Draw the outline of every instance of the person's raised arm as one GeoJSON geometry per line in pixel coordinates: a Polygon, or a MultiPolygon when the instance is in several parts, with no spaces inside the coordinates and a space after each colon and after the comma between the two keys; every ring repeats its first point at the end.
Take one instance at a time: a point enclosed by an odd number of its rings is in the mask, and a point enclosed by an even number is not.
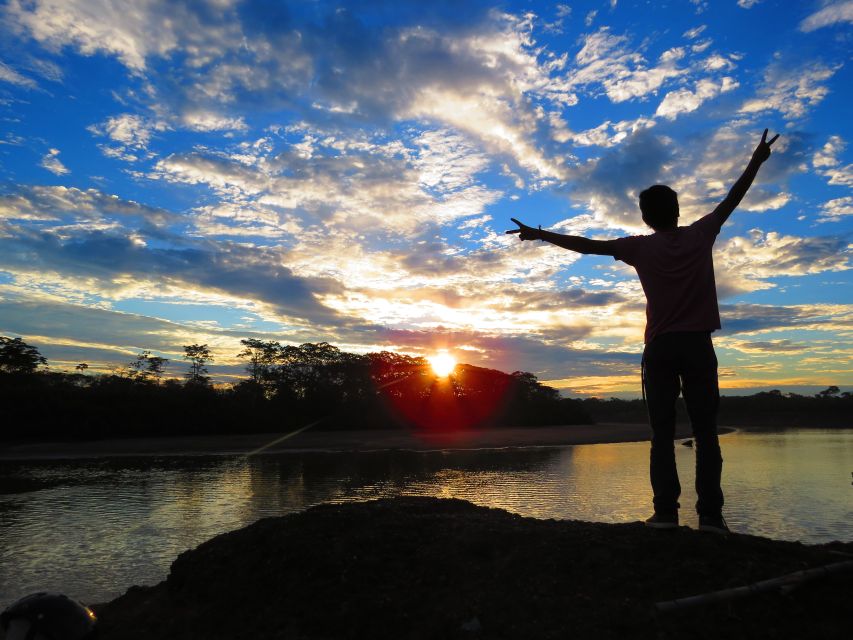
{"type": "Polygon", "coordinates": [[[778,139],[779,133],[767,141],[768,129],[765,129],[761,139],[741,177],[735,182],[727,196],[714,210],[713,214],[718,220],[721,227],[741,201],[752,184],[760,167],[771,155],[771,145],[778,139]]]}
{"type": "Polygon", "coordinates": [[[613,255],[611,244],[607,241],[594,240],[578,236],[555,233],[526,225],[514,218],[510,218],[520,228],[506,231],[507,234],[518,234],[520,240],[540,240],[548,242],[569,250],[584,254],[613,255]]]}

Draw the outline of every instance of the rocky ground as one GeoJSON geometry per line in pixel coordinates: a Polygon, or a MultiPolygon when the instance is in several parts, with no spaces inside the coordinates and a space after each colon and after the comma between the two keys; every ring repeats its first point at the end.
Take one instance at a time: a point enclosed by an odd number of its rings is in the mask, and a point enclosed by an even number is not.
{"type": "Polygon", "coordinates": [[[649,530],[639,523],[609,524],[524,518],[501,510],[478,507],[464,501],[427,498],[397,498],[364,503],[320,506],[295,515],[260,520],[248,527],[219,536],[176,558],[167,580],[151,588],[133,588],[117,600],[95,607],[101,622],[101,639],[257,639],[544,638],[679,638],[852,638],[853,630],[853,571],[810,582],[785,594],[774,593],[662,615],[654,613],[654,602],[747,584],[812,567],[853,559],[853,543],[811,546],[740,535],[721,536],[683,528],[673,531],[649,530]]]}

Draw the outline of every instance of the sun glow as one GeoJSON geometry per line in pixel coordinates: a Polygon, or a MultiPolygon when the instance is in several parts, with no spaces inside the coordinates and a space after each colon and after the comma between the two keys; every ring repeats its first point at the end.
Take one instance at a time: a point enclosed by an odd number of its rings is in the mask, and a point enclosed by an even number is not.
{"type": "Polygon", "coordinates": [[[446,377],[452,373],[457,363],[456,359],[447,352],[440,352],[427,359],[431,366],[436,376],[441,377],[446,377]]]}

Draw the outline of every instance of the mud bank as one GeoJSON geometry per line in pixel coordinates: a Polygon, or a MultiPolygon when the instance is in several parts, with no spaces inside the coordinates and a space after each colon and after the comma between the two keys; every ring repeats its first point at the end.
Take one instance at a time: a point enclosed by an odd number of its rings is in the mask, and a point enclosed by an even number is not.
{"type": "Polygon", "coordinates": [[[175,559],[167,579],[154,587],[136,587],[111,602],[95,607],[102,624],[102,639],[277,638],[309,639],[354,638],[712,638],[849,638],[853,629],[853,574],[848,572],[810,582],[784,594],[778,592],[662,615],[654,613],[654,603],[741,585],[852,558],[853,542],[811,546],[742,535],[721,536],[682,528],[672,531],[649,530],[640,523],[612,524],[531,519],[461,501],[426,498],[395,498],[363,503],[319,506],[298,514],[261,520],[245,528],[218,536],[175,559]]]}

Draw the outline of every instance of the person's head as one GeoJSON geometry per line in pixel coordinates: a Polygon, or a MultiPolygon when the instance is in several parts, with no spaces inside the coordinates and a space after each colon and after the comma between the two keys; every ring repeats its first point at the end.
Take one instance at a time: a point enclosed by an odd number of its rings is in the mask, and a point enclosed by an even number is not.
{"type": "Polygon", "coordinates": [[[674,229],[678,226],[679,206],[676,192],[666,185],[653,185],[639,194],[639,204],[644,222],[656,231],[674,229]]]}
{"type": "Polygon", "coordinates": [[[63,594],[47,592],[37,592],[24,597],[13,603],[0,614],[0,626],[7,640],[95,640],[98,636],[97,619],[93,611],[81,603],[63,594]]]}

